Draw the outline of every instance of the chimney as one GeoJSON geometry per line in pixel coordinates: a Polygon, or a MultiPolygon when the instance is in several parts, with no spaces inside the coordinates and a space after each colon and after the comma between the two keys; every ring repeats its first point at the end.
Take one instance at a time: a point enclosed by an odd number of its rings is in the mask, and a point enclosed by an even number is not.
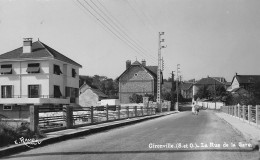
{"type": "Polygon", "coordinates": [[[143,66],[146,66],[146,61],[144,59],[141,61],[143,66]]]}
{"type": "Polygon", "coordinates": [[[131,61],[129,60],[127,60],[126,63],[126,69],[128,69],[131,65],[131,61]]]}
{"type": "Polygon", "coordinates": [[[23,53],[31,53],[32,51],[32,38],[24,38],[23,41],[23,53]]]}

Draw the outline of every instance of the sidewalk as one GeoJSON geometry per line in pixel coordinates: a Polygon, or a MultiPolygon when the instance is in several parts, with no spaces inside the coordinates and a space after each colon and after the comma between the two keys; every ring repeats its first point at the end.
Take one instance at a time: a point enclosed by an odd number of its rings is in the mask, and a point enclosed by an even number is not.
{"type": "MultiPolygon", "coordinates": [[[[38,140],[42,142],[37,146],[35,147],[40,147],[57,142],[65,140],[79,136],[84,136],[88,135],[93,134],[107,130],[119,127],[136,123],[151,119],[157,118],[168,115],[172,114],[179,113],[178,111],[172,111],[170,112],[166,112],[154,115],[142,117],[138,117],[134,118],[121,120],[103,123],[81,127],[52,132],[46,133],[46,138],[40,139],[38,140]]],[[[16,144],[6,147],[0,148],[0,157],[1,157],[5,156],[32,149],[23,144],[16,144]]]]}
{"type": "Polygon", "coordinates": [[[242,122],[244,121],[237,118],[222,112],[215,112],[216,115],[227,122],[229,124],[237,131],[241,133],[246,139],[247,140],[252,144],[256,146],[259,145],[258,142],[260,139],[260,128],[249,124],[250,123],[244,122],[242,122]]]}

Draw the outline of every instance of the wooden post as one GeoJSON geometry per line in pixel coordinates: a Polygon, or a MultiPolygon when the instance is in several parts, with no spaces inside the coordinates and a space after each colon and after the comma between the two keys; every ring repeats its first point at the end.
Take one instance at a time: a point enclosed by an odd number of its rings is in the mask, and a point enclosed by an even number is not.
{"type": "Polygon", "coordinates": [[[106,119],[108,122],[109,118],[108,112],[109,113],[108,107],[109,109],[108,103],[105,108],[106,108],[106,119]]]}
{"type": "Polygon", "coordinates": [[[126,107],[127,114],[127,118],[129,118],[129,106],[126,107]]]}
{"type": "Polygon", "coordinates": [[[248,118],[249,124],[252,120],[252,117],[251,119],[252,114],[251,116],[252,105],[248,105],[248,118]]]}
{"type": "Polygon", "coordinates": [[[240,109],[240,105],[238,103],[237,107],[238,105],[238,117],[240,120],[241,116],[240,109]]]}
{"type": "Polygon", "coordinates": [[[116,106],[118,107],[118,119],[120,119],[120,114],[121,106],[120,105],[116,106]]]}
{"type": "Polygon", "coordinates": [[[135,113],[135,117],[139,116],[137,114],[137,106],[134,107],[135,113]]]}
{"type": "MultiPolygon", "coordinates": [[[[258,127],[260,120],[259,118],[260,114],[260,105],[256,105],[256,124],[258,127]]],[[[260,144],[259,146],[259,151],[260,149],[260,144]]]]}
{"type": "Polygon", "coordinates": [[[94,123],[94,110],[92,105],[90,108],[90,111],[91,123],[94,123]]]}
{"type": "Polygon", "coordinates": [[[36,132],[38,130],[39,116],[39,106],[30,105],[30,109],[29,107],[30,111],[30,130],[34,132],[36,132]]]}
{"type": "Polygon", "coordinates": [[[73,126],[73,108],[70,106],[66,105],[64,106],[65,108],[65,113],[66,121],[65,119],[66,123],[66,128],[72,128],[73,126]]]}
{"type": "Polygon", "coordinates": [[[242,108],[243,122],[245,119],[245,105],[243,105],[242,108]]]}

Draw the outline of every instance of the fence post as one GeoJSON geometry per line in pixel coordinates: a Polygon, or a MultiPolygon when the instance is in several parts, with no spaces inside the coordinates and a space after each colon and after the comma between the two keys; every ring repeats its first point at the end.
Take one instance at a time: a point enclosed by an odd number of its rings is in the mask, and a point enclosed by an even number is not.
{"type": "Polygon", "coordinates": [[[234,116],[237,117],[237,105],[235,105],[234,108],[234,116]]]}
{"type": "Polygon", "coordinates": [[[245,119],[245,105],[243,105],[242,108],[243,122],[245,119]]]}
{"type": "MultiPolygon", "coordinates": [[[[260,113],[259,115],[260,110],[259,112],[260,108],[260,106],[258,105],[256,105],[256,121],[257,127],[259,124],[259,122],[260,118],[259,120],[260,113]]],[[[260,145],[259,148],[260,150],[260,145]]]]}
{"type": "Polygon", "coordinates": [[[30,130],[34,132],[37,131],[38,127],[39,119],[39,106],[30,105],[30,130]]]}
{"type": "Polygon", "coordinates": [[[73,108],[71,106],[67,105],[63,106],[65,107],[65,115],[66,121],[65,119],[66,127],[67,128],[72,128],[73,124],[73,108]]]}
{"type": "Polygon", "coordinates": [[[135,111],[135,117],[139,116],[137,114],[137,106],[134,107],[135,111]]]}
{"type": "Polygon", "coordinates": [[[141,106],[141,110],[142,116],[144,116],[143,107],[144,106],[141,106]]]}
{"type": "Polygon", "coordinates": [[[248,105],[248,119],[249,123],[250,123],[252,119],[251,116],[252,105],[248,105]]]}
{"type": "Polygon", "coordinates": [[[127,118],[129,118],[129,106],[126,107],[127,113],[127,118]]]}
{"type": "Polygon", "coordinates": [[[90,111],[91,123],[94,123],[94,110],[92,105],[90,108],[90,111]]]}
{"type": "Polygon", "coordinates": [[[108,103],[105,108],[106,108],[106,118],[107,122],[109,120],[108,111],[108,107],[109,109],[108,103]]]}
{"type": "Polygon", "coordinates": [[[238,105],[238,118],[240,119],[241,118],[240,113],[241,115],[240,110],[240,105],[238,103],[237,107],[238,105]]]}
{"type": "Polygon", "coordinates": [[[118,119],[120,119],[120,113],[121,107],[122,106],[118,105],[118,119]]]}

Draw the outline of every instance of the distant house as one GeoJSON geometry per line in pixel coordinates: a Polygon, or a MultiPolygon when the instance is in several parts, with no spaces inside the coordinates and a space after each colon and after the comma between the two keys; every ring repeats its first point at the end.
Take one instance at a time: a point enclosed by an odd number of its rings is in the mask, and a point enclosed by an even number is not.
{"type": "Polygon", "coordinates": [[[188,99],[193,97],[192,92],[193,94],[193,83],[191,82],[181,82],[180,84],[180,88],[182,97],[188,99]]]}
{"type": "Polygon", "coordinates": [[[109,97],[101,91],[95,86],[85,83],[80,87],[79,92],[80,90],[79,97],[79,105],[85,107],[96,106],[100,105],[99,102],[100,101],[103,99],[107,99],[109,97]]]}
{"type": "Polygon", "coordinates": [[[126,61],[126,69],[117,79],[119,82],[119,97],[120,103],[130,103],[129,97],[133,95],[134,93],[137,94],[141,95],[150,94],[156,97],[157,89],[157,72],[158,66],[146,66],[146,62],[144,59],[141,63],[137,61],[131,64],[131,60],[127,60],[129,61],[126,61]]]}
{"type": "Polygon", "coordinates": [[[79,74],[79,70],[82,66],[81,65],[62,54],[40,41],[32,42],[32,38],[25,38],[21,47],[0,55],[0,86],[1,93],[0,102],[0,115],[10,118],[16,118],[27,119],[29,116],[29,106],[33,105],[41,107],[50,108],[69,105],[74,106],[78,104],[79,74]]]}
{"type": "Polygon", "coordinates": [[[238,75],[236,72],[236,74],[233,78],[231,84],[231,85],[227,90],[231,92],[233,92],[237,90],[238,88],[242,88],[250,92],[250,91],[255,83],[260,83],[260,75],[238,75]]]}
{"type": "Polygon", "coordinates": [[[227,84],[228,84],[225,78],[221,77],[210,77],[208,76],[207,78],[203,78],[198,81],[194,83],[193,88],[193,97],[195,96],[200,88],[206,86],[204,87],[208,86],[207,87],[213,86],[218,87],[216,86],[221,86],[225,87],[225,89],[227,88],[227,84]]]}

